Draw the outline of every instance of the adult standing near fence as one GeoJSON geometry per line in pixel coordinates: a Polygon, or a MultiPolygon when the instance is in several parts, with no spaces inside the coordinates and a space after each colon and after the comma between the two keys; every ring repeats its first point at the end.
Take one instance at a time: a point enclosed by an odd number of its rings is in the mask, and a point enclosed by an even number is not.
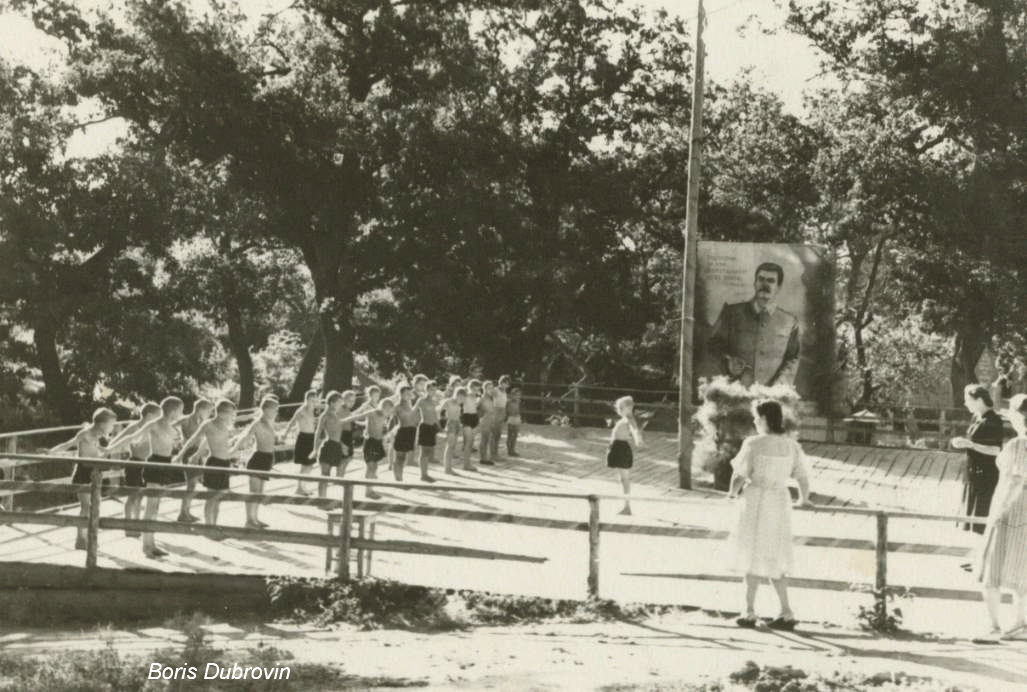
{"type": "Polygon", "coordinates": [[[994,506],[985,534],[985,545],[982,555],[979,574],[991,623],[990,638],[1001,634],[1004,638],[1018,638],[1027,636],[1027,618],[1024,611],[1027,593],[1027,493],[1023,493],[1027,479],[1027,395],[1019,394],[1012,397],[1009,408],[1005,414],[1018,435],[1003,447],[996,460],[1001,479],[996,489],[994,506]],[[1015,619],[1011,628],[1002,631],[999,615],[1002,588],[1013,592],[1015,619]]]}
{"type": "MultiPolygon", "coordinates": [[[[994,402],[986,386],[972,383],[964,388],[964,405],[974,416],[965,436],[953,438],[950,444],[954,449],[966,449],[967,458],[964,480],[964,494],[965,514],[969,516],[988,517],[993,495],[999,479],[999,472],[995,462],[1002,446],[1004,433],[1002,419],[994,409],[994,402]]],[[[983,535],[986,525],[965,523],[963,528],[983,535]]]]}
{"type": "Polygon", "coordinates": [[[731,481],[729,498],[741,497],[737,527],[733,535],[734,567],[745,575],[746,593],[746,612],[736,623],[741,627],[751,628],[757,625],[754,605],[759,584],[764,579],[770,579],[780,600],[780,615],[767,625],[773,629],[791,631],[797,624],[788,599],[788,577],[793,567],[793,540],[791,523],[792,503],[789,487],[789,479],[796,479],[799,489],[799,506],[809,506],[808,468],[801,445],[785,432],[782,406],[776,401],[762,401],[755,406],[757,434],[746,439],[737,455],[731,462],[734,473],[731,481]]]}

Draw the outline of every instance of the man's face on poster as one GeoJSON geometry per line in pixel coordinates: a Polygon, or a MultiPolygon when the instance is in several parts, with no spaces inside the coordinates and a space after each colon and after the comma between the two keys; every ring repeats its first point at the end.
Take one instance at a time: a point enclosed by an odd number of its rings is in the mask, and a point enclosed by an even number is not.
{"type": "Polygon", "coordinates": [[[776,298],[781,286],[778,280],[778,276],[776,272],[771,270],[761,270],[757,272],[755,279],[755,300],[758,306],[765,307],[776,298]]]}

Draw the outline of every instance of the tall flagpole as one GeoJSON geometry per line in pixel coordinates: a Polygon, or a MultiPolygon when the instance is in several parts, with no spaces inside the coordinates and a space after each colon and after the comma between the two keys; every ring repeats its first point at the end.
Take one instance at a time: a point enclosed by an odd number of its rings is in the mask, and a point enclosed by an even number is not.
{"type": "Polygon", "coordinates": [[[683,236],[682,288],[679,365],[679,411],[678,450],[679,484],[682,489],[692,489],[691,466],[693,445],[691,421],[694,412],[693,399],[693,346],[696,256],[701,158],[705,49],[702,37],[705,23],[703,0],[698,0],[697,20],[694,55],[692,100],[687,187],[686,220],[683,236]]]}

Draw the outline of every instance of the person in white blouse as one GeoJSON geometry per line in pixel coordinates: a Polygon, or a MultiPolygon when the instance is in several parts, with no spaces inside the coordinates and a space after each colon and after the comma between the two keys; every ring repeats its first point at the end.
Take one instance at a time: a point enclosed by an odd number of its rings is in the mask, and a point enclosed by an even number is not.
{"type": "Polygon", "coordinates": [[[780,600],[780,615],[767,624],[772,629],[792,631],[797,623],[788,600],[788,577],[793,567],[793,541],[791,524],[792,502],[788,483],[793,478],[799,487],[799,506],[809,506],[808,466],[801,445],[785,433],[782,406],[776,401],[764,401],[757,404],[754,411],[757,434],[746,439],[737,455],[731,462],[734,474],[730,486],[729,498],[741,497],[737,525],[732,537],[733,567],[745,575],[746,613],[736,621],[739,626],[751,628],[758,624],[754,608],[756,594],[761,580],[770,579],[780,600]]]}

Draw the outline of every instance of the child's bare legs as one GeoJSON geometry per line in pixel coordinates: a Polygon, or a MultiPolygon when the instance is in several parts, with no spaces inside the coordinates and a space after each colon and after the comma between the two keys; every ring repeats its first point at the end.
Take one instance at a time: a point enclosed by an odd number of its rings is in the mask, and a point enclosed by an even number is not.
{"type": "MultiPolygon", "coordinates": [[[[377,472],[378,462],[366,462],[365,479],[377,479],[377,472]]],[[[372,489],[374,487],[369,485],[365,487],[365,497],[369,499],[378,499],[382,496],[372,489]]]]}
{"type": "MultiPolygon", "coordinates": [[[[193,499],[193,495],[196,491],[199,476],[194,471],[185,471],[186,481],[186,491],[188,494],[183,497],[181,501],[180,513],[178,517],[178,522],[194,522],[198,521],[197,517],[191,514],[191,503],[193,499]]],[[[187,463],[192,464],[195,462],[189,459],[187,463]]]]}
{"type": "Polygon", "coordinates": [[[784,620],[794,620],[794,616],[789,604],[788,591],[788,578],[785,576],[770,580],[777,594],[780,604],[780,618],[784,620]]]}
{"type": "MultiPolygon", "coordinates": [[[[142,539],[144,554],[150,557],[160,557],[167,554],[156,547],[154,532],[144,532],[142,539]]],[[[148,521],[156,521],[159,512],[160,500],[160,496],[147,496],[146,501],[144,519],[148,521]]]]}
{"type": "Polygon", "coordinates": [[[502,421],[497,421],[493,428],[491,436],[491,449],[490,447],[491,458],[493,461],[498,460],[499,456],[500,440],[502,433],[502,421]]]}
{"type": "MultiPolygon", "coordinates": [[[[138,520],[140,517],[142,502],[142,497],[139,495],[132,495],[126,497],[124,508],[124,515],[127,520],[138,520]]],[[[135,530],[126,529],[124,534],[128,537],[136,537],[141,536],[139,532],[135,530]]]]}
{"type": "MultiPolygon", "coordinates": [[[[212,526],[216,526],[218,522],[220,504],[220,500],[213,498],[209,498],[205,501],[204,508],[204,516],[206,524],[212,526]]],[[[220,538],[212,537],[215,540],[221,540],[220,538]]]]}
{"type": "Polygon", "coordinates": [[[407,456],[407,452],[395,452],[395,460],[393,464],[393,469],[394,477],[397,482],[403,482],[403,470],[406,463],[407,456]]]}
{"type": "MultiPolygon", "coordinates": [[[[249,501],[245,503],[246,505],[246,528],[264,528],[268,525],[258,520],[258,513],[259,503],[254,501],[249,501]]],[[[255,494],[263,494],[265,482],[264,479],[251,476],[249,479],[249,485],[250,493],[255,494]]]]}
{"type": "Polygon", "coordinates": [[[446,443],[446,447],[444,451],[444,472],[447,474],[454,474],[453,463],[456,449],[459,444],[460,431],[454,427],[447,430],[446,443]]]}
{"type": "Polygon", "coordinates": [[[473,471],[474,468],[471,462],[471,457],[476,429],[467,426],[463,426],[463,448],[462,452],[463,460],[463,466],[464,470],[473,471]]]}
{"type": "MultiPolygon", "coordinates": [[[[87,517],[88,515],[91,497],[91,492],[82,492],[78,494],[80,505],[80,517],[87,517]]],[[[86,527],[78,527],[76,537],[75,550],[87,550],[87,532],[86,527]]]]}
{"type": "MultiPolygon", "coordinates": [[[[296,493],[301,495],[308,496],[311,494],[308,483],[300,479],[297,483],[296,493]]],[[[314,467],[310,464],[300,465],[299,473],[302,475],[308,475],[312,474],[314,467]]],[[[319,487],[319,498],[320,496],[320,484],[319,487]]]]}
{"type": "Polygon", "coordinates": [[[630,473],[630,469],[618,469],[618,471],[624,495],[624,508],[618,513],[622,515],[631,515],[632,513],[630,505],[630,492],[631,488],[630,473]]]}
{"type": "Polygon", "coordinates": [[[507,450],[508,456],[514,457],[519,456],[516,450],[516,444],[519,432],[519,425],[511,424],[507,428],[507,450]]]}
{"type": "MultiPolygon", "coordinates": [[[[318,482],[318,497],[322,499],[327,498],[327,492],[328,484],[324,482],[318,482]]],[[[331,476],[331,472],[332,466],[329,464],[321,463],[320,466],[322,476],[331,476]]]]}
{"type": "Polygon", "coordinates": [[[1001,601],[1001,593],[1000,589],[993,587],[985,586],[983,590],[984,599],[991,624],[991,628],[993,632],[1001,631],[1000,621],[1001,601]]]}
{"type": "Polygon", "coordinates": [[[435,459],[435,447],[420,446],[418,452],[419,453],[418,462],[420,470],[420,477],[423,482],[434,482],[435,479],[430,476],[429,471],[430,465],[434,463],[435,459]]]}
{"type": "Polygon", "coordinates": [[[487,465],[492,465],[490,454],[492,446],[493,428],[491,422],[484,422],[479,426],[481,431],[479,444],[480,452],[480,459],[482,464],[487,465]]]}

